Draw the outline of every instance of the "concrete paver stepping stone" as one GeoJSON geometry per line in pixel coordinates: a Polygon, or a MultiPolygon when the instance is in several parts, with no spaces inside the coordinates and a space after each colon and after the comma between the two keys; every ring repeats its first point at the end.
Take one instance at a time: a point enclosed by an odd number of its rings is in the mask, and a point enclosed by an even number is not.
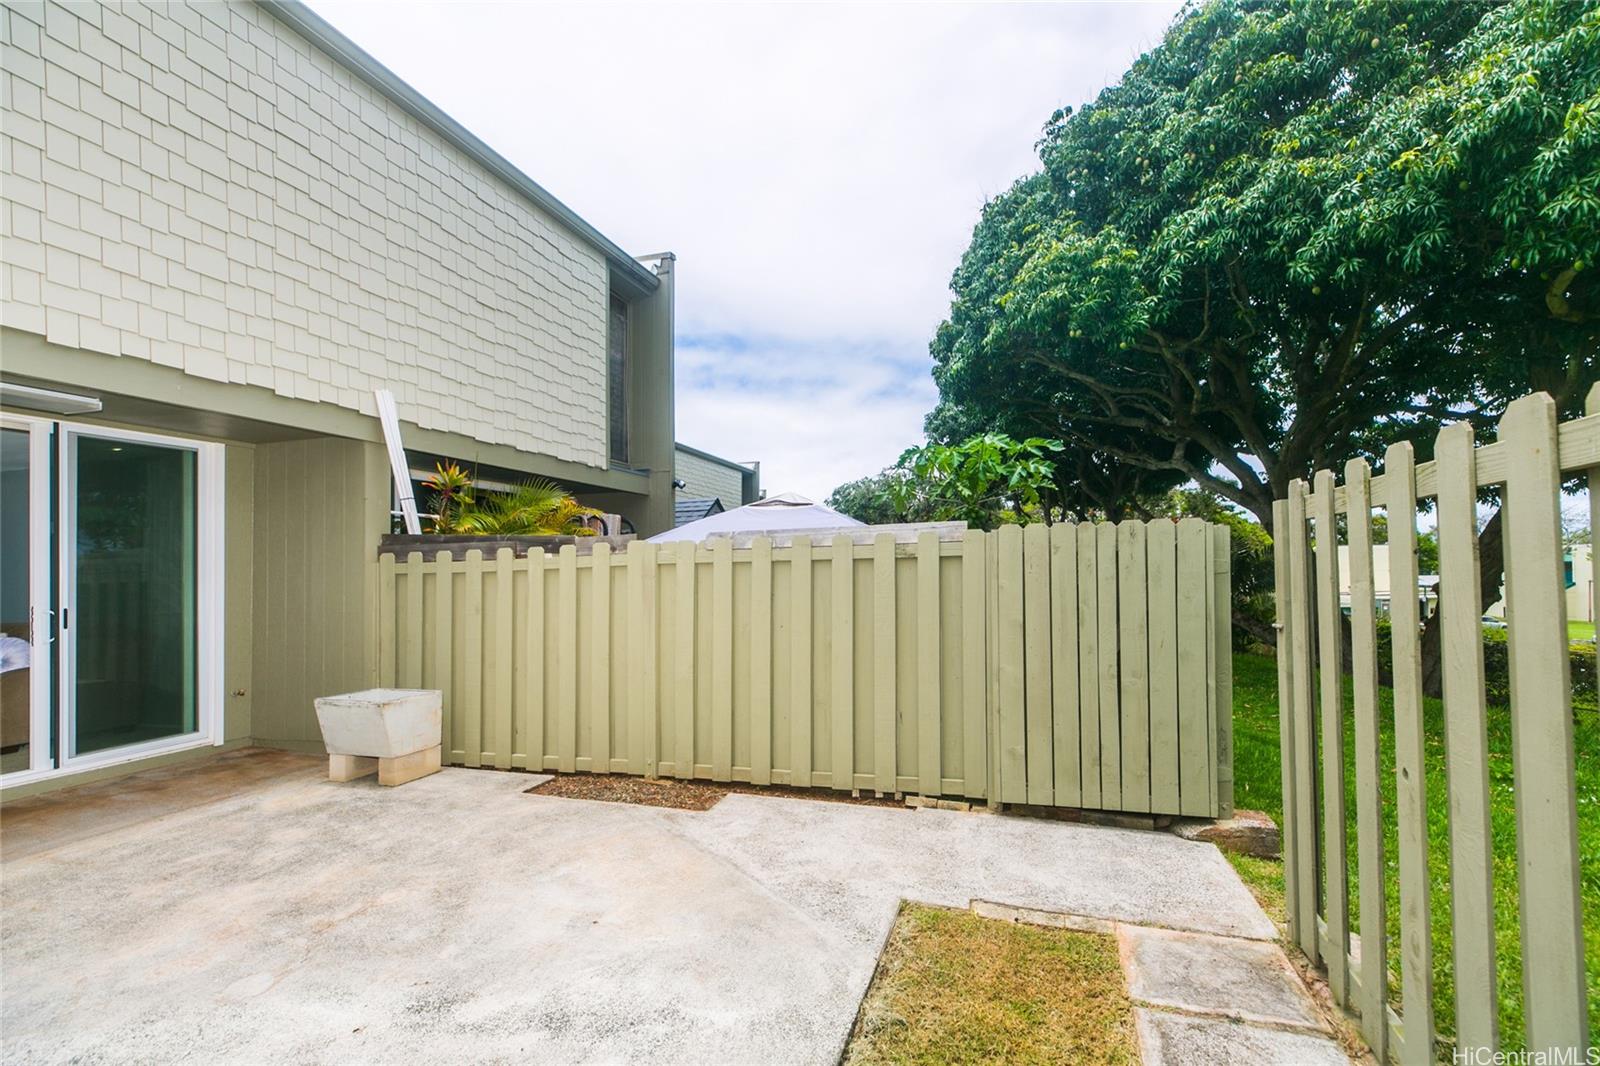
{"type": "Polygon", "coordinates": [[[1244,1021],[1317,1029],[1326,1029],[1318,1012],[1278,944],[1180,931],[1123,925],[1119,927],[1119,944],[1132,998],[1147,1005],[1173,1008],[1191,1013],[1219,1015],[1244,1021]]]}
{"type": "Polygon", "coordinates": [[[1235,1066],[1349,1066],[1351,1060],[1330,1038],[1309,1033],[1276,1029],[1219,1018],[1206,1018],[1136,1007],[1135,1022],[1144,1066],[1213,1066],[1222,1062],[1235,1066]]]}

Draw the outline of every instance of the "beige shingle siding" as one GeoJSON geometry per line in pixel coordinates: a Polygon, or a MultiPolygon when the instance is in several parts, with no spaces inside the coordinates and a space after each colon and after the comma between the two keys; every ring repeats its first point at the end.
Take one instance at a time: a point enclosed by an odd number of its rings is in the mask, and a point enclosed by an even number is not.
{"type": "Polygon", "coordinates": [[[677,490],[677,498],[719,498],[726,509],[731,510],[742,505],[743,479],[740,470],[725,464],[714,462],[680,448],[675,451],[675,477],[687,483],[687,488],[677,490]]]}
{"type": "Polygon", "coordinates": [[[4,69],[3,280],[0,321],[61,344],[167,364],[196,376],[266,387],[281,394],[373,413],[372,387],[392,387],[405,417],[422,425],[597,466],[605,466],[605,337],[609,276],[602,254],[261,8],[248,3],[141,6],[7,3],[0,10],[4,69]]]}

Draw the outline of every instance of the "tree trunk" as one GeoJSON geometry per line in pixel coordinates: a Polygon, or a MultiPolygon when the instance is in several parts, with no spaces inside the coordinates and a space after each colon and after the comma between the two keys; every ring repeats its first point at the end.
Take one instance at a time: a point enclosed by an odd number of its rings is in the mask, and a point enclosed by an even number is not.
{"type": "MultiPolygon", "coordinates": [[[[1480,560],[1480,591],[1482,604],[1486,607],[1500,599],[1503,574],[1502,510],[1497,510],[1478,537],[1480,560]]],[[[1421,644],[1423,690],[1428,696],[1438,697],[1442,696],[1442,659],[1441,626],[1443,591],[1441,584],[1439,607],[1424,625],[1421,644]]]]}

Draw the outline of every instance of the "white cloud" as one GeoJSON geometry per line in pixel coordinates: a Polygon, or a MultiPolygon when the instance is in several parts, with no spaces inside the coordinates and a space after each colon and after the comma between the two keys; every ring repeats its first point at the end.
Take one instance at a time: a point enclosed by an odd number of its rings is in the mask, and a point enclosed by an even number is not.
{"type": "Polygon", "coordinates": [[[318,12],[621,245],[638,253],[671,250],[678,254],[679,438],[730,457],[762,459],[769,488],[821,494],[839,481],[876,470],[921,436],[921,417],[934,402],[925,346],[948,307],[947,284],[983,202],[1037,165],[1032,146],[1052,110],[1090,99],[1158,38],[1179,4],[966,5],[958,4],[428,4],[311,0],[318,12]],[[741,337],[743,348],[686,346],[682,338],[741,337]]]}

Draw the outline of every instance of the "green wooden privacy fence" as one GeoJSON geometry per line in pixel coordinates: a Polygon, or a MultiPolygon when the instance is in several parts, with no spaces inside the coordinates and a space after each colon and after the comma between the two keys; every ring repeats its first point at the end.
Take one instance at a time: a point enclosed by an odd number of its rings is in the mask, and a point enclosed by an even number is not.
{"type": "Polygon", "coordinates": [[[1450,425],[1438,435],[1433,462],[1417,465],[1410,444],[1392,445],[1377,477],[1361,459],[1347,463],[1342,486],[1328,470],[1292,484],[1287,499],[1275,503],[1277,608],[1284,639],[1278,656],[1286,885],[1292,936],[1313,961],[1325,963],[1333,998],[1361,1016],[1363,1034],[1379,1058],[1421,1064],[1435,1060],[1433,926],[1431,910],[1417,550],[1417,501],[1432,501],[1438,532],[1445,750],[1448,769],[1449,857],[1457,1049],[1498,1049],[1493,873],[1478,534],[1479,490],[1496,489],[1502,500],[1523,992],[1528,1051],[1589,1048],[1579,871],[1573,726],[1560,519],[1562,478],[1587,469],[1595,526],[1600,519],[1600,385],[1589,394],[1589,416],[1559,425],[1552,400],[1540,393],[1511,404],[1494,443],[1477,447],[1469,424],[1450,425]],[[1378,689],[1372,522],[1374,508],[1387,513],[1392,616],[1395,806],[1400,916],[1400,978],[1390,975],[1385,890],[1385,843],[1378,689]],[[1344,705],[1339,525],[1346,525],[1349,550],[1351,708],[1344,705]],[[1356,817],[1355,892],[1360,920],[1358,951],[1352,943],[1347,815],[1353,799],[1356,817]],[[1355,796],[1347,792],[1345,724],[1353,713],[1355,796]]]}
{"type": "Polygon", "coordinates": [[[993,533],[837,535],[815,545],[807,535],[684,543],[546,553],[380,556],[380,683],[443,690],[445,761],[470,766],[620,773],[981,799],[990,802],[1209,816],[1232,809],[1227,530],[1197,521],[1009,527],[993,533]]]}

